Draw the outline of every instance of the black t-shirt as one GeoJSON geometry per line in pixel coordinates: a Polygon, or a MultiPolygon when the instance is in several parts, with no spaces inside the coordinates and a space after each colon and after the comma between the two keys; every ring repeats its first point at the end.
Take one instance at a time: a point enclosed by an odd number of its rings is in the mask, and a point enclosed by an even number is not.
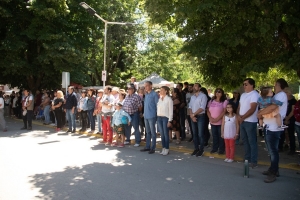
{"type": "Polygon", "coordinates": [[[58,105],[60,102],[62,103],[60,107],[55,108],[55,110],[62,110],[63,109],[64,99],[60,98],[58,98],[54,100],[54,106],[58,105]]]}
{"type": "MultiPolygon", "coordinates": [[[[291,98],[293,99],[288,100],[287,112],[286,116],[288,116],[292,110],[292,106],[296,104],[297,100],[295,98],[291,98]]],[[[294,115],[293,115],[290,120],[295,120],[294,115]]]]}

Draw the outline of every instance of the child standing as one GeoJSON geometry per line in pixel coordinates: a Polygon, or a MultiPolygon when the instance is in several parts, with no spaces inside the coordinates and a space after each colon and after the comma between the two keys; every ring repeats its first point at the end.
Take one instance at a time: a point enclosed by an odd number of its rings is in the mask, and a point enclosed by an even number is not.
{"type": "Polygon", "coordinates": [[[131,119],[130,115],[122,109],[122,103],[118,102],[115,107],[116,109],[112,117],[113,117],[112,120],[113,130],[116,136],[116,142],[115,142],[110,146],[116,146],[121,148],[124,147],[125,134],[124,125],[125,124],[126,124],[130,125],[131,119]],[[118,145],[119,135],[121,135],[121,143],[119,144],[118,145]]]}
{"type": "Polygon", "coordinates": [[[232,103],[228,103],[226,107],[226,112],[223,118],[222,123],[221,131],[221,135],[225,142],[226,158],[224,161],[229,163],[233,162],[234,158],[235,150],[235,141],[239,134],[239,127],[238,120],[236,120],[236,116],[234,108],[232,103]]]}
{"type": "MultiPolygon", "coordinates": [[[[282,120],[280,115],[279,112],[279,106],[283,106],[283,102],[278,101],[273,98],[273,92],[271,87],[262,87],[261,92],[261,97],[259,97],[258,102],[258,106],[259,104],[260,111],[267,107],[268,106],[274,104],[278,106],[272,113],[266,114],[261,117],[259,117],[259,125],[258,129],[263,129],[263,118],[276,118],[276,121],[278,126],[278,130],[284,130],[282,129],[289,127],[287,126],[282,124],[282,120]]],[[[260,116],[259,114],[258,112],[258,116],[260,116]]]]}

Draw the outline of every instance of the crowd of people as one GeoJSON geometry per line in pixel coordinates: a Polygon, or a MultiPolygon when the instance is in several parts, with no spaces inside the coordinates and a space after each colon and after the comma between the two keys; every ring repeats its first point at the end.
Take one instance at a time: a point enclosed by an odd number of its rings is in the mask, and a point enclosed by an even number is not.
{"type": "Polygon", "coordinates": [[[51,93],[43,89],[41,94],[38,90],[34,97],[27,88],[21,93],[14,93],[0,98],[0,120],[3,131],[7,131],[4,116],[12,115],[23,119],[24,125],[21,129],[32,130],[32,118],[41,116],[44,120],[44,124],[53,124],[59,133],[68,121],[68,128],[67,133],[75,133],[76,131],[101,134],[102,138],[99,142],[105,146],[122,147],[131,143],[132,127],[135,140],[134,147],[139,147],[142,140],[142,135],[145,135],[146,146],[139,151],[155,154],[157,133],[160,132],[162,148],[160,155],[169,155],[169,144],[175,140],[178,145],[186,139],[186,133],[192,133],[189,141],[194,143],[194,150],[191,155],[198,157],[202,156],[210,138],[212,135],[212,147],[211,154],[226,154],[225,162],[234,162],[235,145],[242,141],[244,148],[244,159],[250,163],[250,167],[256,168],[258,155],[257,138],[257,132],[259,128],[259,134],[264,135],[267,149],[269,153],[271,164],[269,169],[262,173],[268,177],[263,181],[268,183],[275,181],[279,174],[278,170],[279,156],[278,152],[283,150],[284,140],[290,149],[288,155],[294,155],[296,151],[295,130],[300,146],[300,102],[293,97],[287,83],[284,79],[277,79],[273,92],[272,87],[261,88],[261,96],[255,88],[255,81],[251,78],[245,79],[243,83],[244,90],[242,94],[237,90],[233,91],[233,98],[229,99],[222,88],[216,88],[213,93],[205,88],[199,83],[190,84],[186,82],[177,84],[176,89],[163,86],[158,90],[154,89],[151,81],[146,81],[143,87],[137,88],[133,78],[131,83],[127,85],[126,90],[115,87],[107,86],[103,89],[96,90],[92,88],[79,91],[70,85],[65,95],[60,89],[51,93]],[[80,119],[81,129],[77,131],[76,119],[80,119]],[[98,123],[96,128],[96,119],[98,123]],[[210,134],[209,125],[211,129],[210,134]]]}

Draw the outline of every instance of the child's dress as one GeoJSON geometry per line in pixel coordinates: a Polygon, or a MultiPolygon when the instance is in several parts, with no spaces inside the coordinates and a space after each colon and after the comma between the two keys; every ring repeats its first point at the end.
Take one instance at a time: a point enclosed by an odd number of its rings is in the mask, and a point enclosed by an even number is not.
{"type": "Polygon", "coordinates": [[[226,158],[229,159],[234,160],[235,148],[235,141],[234,137],[235,137],[237,133],[236,132],[236,116],[230,117],[229,117],[225,115],[224,124],[224,137],[226,154],[226,158]]]}

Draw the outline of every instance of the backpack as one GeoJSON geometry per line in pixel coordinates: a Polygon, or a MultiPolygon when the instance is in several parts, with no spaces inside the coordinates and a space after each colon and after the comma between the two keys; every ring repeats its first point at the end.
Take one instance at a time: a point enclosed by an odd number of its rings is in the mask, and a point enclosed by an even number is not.
{"type": "Polygon", "coordinates": [[[300,122],[300,100],[298,100],[294,107],[294,115],[296,122],[300,122]]]}
{"type": "Polygon", "coordinates": [[[122,114],[121,121],[123,125],[128,124],[128,117],[122,113],[125,113],[124,109],[123,111],[122,109],[121,114],[122,114]]]}
{"type": "Polygon", "coordinates": [[[123,115],[121,119],[122,124],[125,124],[123,125],[128,124],[128,120],[127,116],[123,115]]]}

